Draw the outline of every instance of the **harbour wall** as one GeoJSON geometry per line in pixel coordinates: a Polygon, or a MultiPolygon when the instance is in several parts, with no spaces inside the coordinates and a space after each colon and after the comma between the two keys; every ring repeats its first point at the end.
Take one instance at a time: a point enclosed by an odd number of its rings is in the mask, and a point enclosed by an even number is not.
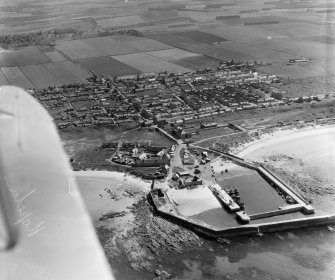
{"type": "Polygon", "coordinates": [[[175,216],[172,214],[165,212],[161,212],[159,211],[161,216],[179,225],[189,229],[205,237],[210,238],[219,238],[240,236],[257,235],[261,234],[281,231],[294,230],[318,226],[334,224],[335,222],[335,215],[327,215],[297,219],[266,223],[245,225],[217,230],[200,224],[188,219],[189,218],[175,216]]]}

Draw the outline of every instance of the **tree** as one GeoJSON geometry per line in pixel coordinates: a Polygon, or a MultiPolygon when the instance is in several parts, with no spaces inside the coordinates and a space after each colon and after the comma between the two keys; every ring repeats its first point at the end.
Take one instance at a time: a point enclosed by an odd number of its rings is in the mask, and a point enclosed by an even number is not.
{"type": "Polygon", "coordinates": [[[283,98],[283,94],[279,92],[272,92],[271,95],[271,97],[276,98],[274,99],[281,100],[283,98]]]}

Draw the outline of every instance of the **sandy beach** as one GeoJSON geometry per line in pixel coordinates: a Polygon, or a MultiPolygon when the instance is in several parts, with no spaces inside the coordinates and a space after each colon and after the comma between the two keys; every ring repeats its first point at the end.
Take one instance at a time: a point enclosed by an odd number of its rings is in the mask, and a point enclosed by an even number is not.
{"type": "MultiPolygon", "coordinates": [[[[272,133],[263,134],[260,139],[255,140],[240,146],[233,153],[242,158],[247,157],[255,157],[257,153],[260,153],[260,151],[276,146],[280,146],[284,142],[291,142],[295,140],[299,140],[313,136],[327,135],[330,136],[335,134],[335,126],[317,126],[313,127],[309,127],[300,129],[294,128],[296,129],[282,130],[280,129],[272,133]]],[[[293,150],[297,147],[292,147],[293,150]]]]}

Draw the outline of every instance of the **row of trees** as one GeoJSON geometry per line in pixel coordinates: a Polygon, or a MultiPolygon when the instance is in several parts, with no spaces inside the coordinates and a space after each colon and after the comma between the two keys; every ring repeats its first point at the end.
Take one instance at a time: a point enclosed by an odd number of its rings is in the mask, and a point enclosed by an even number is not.
{"type": "MultiPolygon", "coordinates": [[[[73,28],[55,28],[50,30],[42,32],[43,31],[25,33],[21,34],[5,35],[0,35],[0,43],[1,47],[5,49],[9,47],[21,47],[33,45],[50,45],[55,44],[56,40],[67,39],[78,39],[83,37],[84,35],[83,31],[77,30],[73,28]]],[[[134,36],[142,36],[144,35],[135,30],[112,30],[110,31],[106,31],[98,32],[98,34],[93,34],[90,36],[99,36],[99,37],[115,35],[134,36]]]]}

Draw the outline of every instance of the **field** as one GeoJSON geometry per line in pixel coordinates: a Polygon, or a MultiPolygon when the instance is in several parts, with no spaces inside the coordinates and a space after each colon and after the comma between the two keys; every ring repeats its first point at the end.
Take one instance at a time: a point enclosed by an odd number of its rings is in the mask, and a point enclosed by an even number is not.
{"type": "MultiPolygon", "coordinates": [[[[43,64],[43,67],[48,71],[59,81],[60,81],[60,85],[61,84],[84,83],[84,78],[82,78],[76,75],[73,71],[69,71],[69,67],[66,67],[67,64],[72,62],[52,62],[54,63],[49,63],[43,64]]],[[[73,66],[76,67],[78,66],[73,66]]]]}
{"type": "Polygon", "coordinates": [[[223,41],[225,41],[227,40],[221,37],[221,36],[219,37],[212,34],[199,31],[183,31],[185,32],[181,32],[175,33],[179,36],[189,38],[200,43],[206,43],[210,44],[223,41]]]}
{"type": "Polygon", "coordinates": [[[0,72],[0,86],[7,85],[8,83],[7,79],[6,78],[2,72],[1,70],[0,72]]]}
{"type": "Polygon", "coordinates": [[[5,67],[1,68],[0,75],[0,85],[9,84],[19,86],[23,88],[45,88],[49,86],[58,86],[63,84],[82,83],[86,83],[86,78],[90,77],[90,74],[69,61],[62,61],[58,62],[51,62],[42,64],[21,66],[17,67],[5,67]]]}
{"type": "Polygon", "coordinates": [[[210,28],[203,31],[205,31],[225,39],[231,41],[239,43],[243,43],[259,41],[278,38],[286,38],[286,36],[276,33],[272,31],[261,29],[256,27],[242,26],[226,26],[222,28],[210,28]]]}
{"type": "Polygon", "coordinates": [[[40,51],[35,47],[27,47],[18,50],[6,51],[1,51],[0,54],[0,67],[5,67],[20,66],[34,64],[38,64],[43,63],[50,62],[49,58],[46,56],[40,51]]]}
{"type": "Polygon", "coordinates": [[[252,17],[246,18],[248,17],[242,18],[242,22],[246,25],[252,25],[260,26],[258,25],[267,26],[276,26],[277,24],[291,22],[295,21],[286,17],[271,15],[273,16],[262,16],[252,17]],[[273,23],[275,22],[280,22],[278,23],[273,23]]]}
{"type": "Polygon", "coordinates": [[[139,71],[146,72],[158,72],[165,71],[172,72],[187,71],[191,70],[168,62],[160,59],[158,58],[145,53],[136,53],[132,54],[115,56],[112,57],[119,61],[139,70],[139,71]]]}
{"type": "Polygon", "coordinates": [[[164,33],[160,33],[148,34],[148,36],[154,39],[175,47],[178,48],[184,49],[190,52],[199,53],[217,59],[221,59],[225,60],[229,59],[242,60],[254,60],[257,58],[238,52],[234,51],[226,50],[217,46],[207,44],[203,44],[195,41],[191,39],[174,34],[170,33],[164,33]]]}
{"type": "Polygon", "coordinates": [[[130,16],[126,16],[109,18],[105,19],[99,20],[97,22],[100,26],[104,28],[108,27],[112,27],[127,26],[136,25],[144,22],[142,18],[140,16],[136,15],[132,15],[130,16]]]}
{"type": "Polygon", "coordinates": [[[97,57],[95,58],[90,58],[78,60],[77,62],[86,69],[91,71],[97,75],[124,75],[137,73],[140,72],[136,69],[117,60],[110,57],[97,57]]]}
{"type": "Polygon", "coordinates": [[[216,127],[218,128],[204,129],[199,130],[199,134],[193,135],[192,134],[192,138],[194,139],[194,142],[200,141],[206,139],[213,137],[217,137],[237,132],[237,131],[234,130],[227,127],[216,127]]]}
{"type": "MultiPolygon", "coordinates": [[[[107,36],[109,37],[103,37],[91,38],[82,40],[82,42],[99,51],[105,55],[118,55],[132,53],[138,52],[138,50],[134,48],[119,40],[118,39],[119,37],[115,38],[111,36],[107,36]]],[[[136,38],[138,37],[133,37],[136,38]]]]}
{"type": "Polygon", "coordinates": [[[212,13],[197,11],[178,11],[179,16],[189,18],[194,21],[201,23],[210,22],[214,21],[216,17],[222,14],[223,13],[212,13]]]}
{"type": "Polygon", "coordinates": [[[96,49],[91,47],[83,42],[79,40],[72,40],[70,41],[65,41],[61,42],[56,45],[56,48],[67,55],[68,56],[73,59],[77,59],[86,58],[97,57],[106,55],[106,54],[96,49]]]}
{"type": "Polygon", "coordinates": [[[308,63],[303,63],[291,65],[281,64],[283,63],[277,63],[272,65],[260,67],[259,70],[270,74],[274,74],[286,78],[297,79],[311,77],[326,75],[330,76],[335,74],[335,57],[330,57],[327,59],[323,59],[312,61],[308,63]]]}
{"type": "Polygon", "coordinates": [[[172,61],[190,57],[196,57],[200,55],[180,49],[175,48],[171,48],[173,49],[170,49],[158,51],[147,52],[148,54],[167,61],[172,61]]]}
{"type": "Polygon", "coordinates": [[[174,144],[175,143],[163,134],[158,131],[152,130],[154,129],[144,128],[140,128],[138,129],[127,132],[124,133],[122,137],[122,141],[131,142],[135,143],[133,142],[149,143],[153,146],[170,146],[174,144]]]}
{"type": "Polygon", "coordinates": [[[262,42],[253,43],[249,43],[248,46],[259,48],[266,50],[266,49],[284,52],[292,54],[293,57],[299,57],[303,56],[307,58],[322,58],[328,56],[333,56],[334,54],[335,46],[323,44],[321,43],[303,40],[285,39],[278,39],[274,40],[269,40],[262,42]]]}
{"type": "Polygon", "coordinates": [[[7,80],[9,84],[18,86],[24,88],[33,88],[33,86],[31,82],[28,79],[22,72],[19,68],[20,67],[3,67],[1,69],[7,80]]]}
{"type": "Polygon", "coordinates": [[[68,60],[65,57],[58,52],[57,51],[53,51],[51,52],[44,52],[44,56],[45,54],[52,62],[56,62],[68,60]]]}
{"type": "Polygon", "coordinates": [[[127,45],[136,49],[139,51],[147,52],[150,51],[155,51],[164,50],[172,48],[171,46],[167,45],[157,41],[147,38],[140,37],[140,39],[136,40],[130,40],[124,43],[128,44],[127,45]]]}
{"type": "Polygon", "coordinates": [[[259,26],[263,29],[270,30],[278,33],[281,34],[296,38],[304,37],[317,36],[329,34],[329,30],[327,30],[327,26],[323,25],[319,25],[310,23],[302,22],[284,22],[286,23],[281,23],[273,25],[265,25],[259,26]]]}
{"type": "Polygon", "coordinates": [[[310,41],[314,41],[327,44],[331,44],[335,45],[335,37],[325,36],[315,36],[311,37],[308,37],[309,42],[310,41]]]}
{"type": "Polygon", "coordinates": [[[140,17],[146,22],[156,22],[173,20],[174,19],[178,19],[179,17],[178,13],[174,11],[171,11],[167,12],[163,10],[163,11],[154,10],[150,10],[140,13],[140,17]]]}
{"type": "Polygon", "coordinates": [[[218,46],[226,50],[237,51],[257,58],[257,59],[272,63],[273,62],[288,62],[291,57],[292,59],[292,54],[281,51],[276,50],[264,49],[260,46],[258,47],[249,46],[245,44],[241,43],[236,43],[232,42],[228,41],[230,42],[224,42],[218,46]]]}
{"type": "Polygon", "coordinates": [[[202,69],[206,67],[215,68],[218,66],[218,60],[208,57],[201,55],[197,55],[199,56],[192,56],[172,61],[174,62],[174,63],[187,68],[194,70],[202,69]]]}
{"type": "Polygon", "coordinates": [[[31,82],[34,86],[36,88],[45,88],[49,86],[56,86],[61,84],[61,82],[56,79],[48,70],[41,65],[29,65],[27,66],[21,66],[20,69],[24,74],[31,82]]]}
{"type": "Polygon", "coordinates": [[[85,82],[87,77],[88,79],[91,75],[86,71],[80,68],[76,65],[70,61],[66,61],[65,62],[61,62],[57,63],[60,64],[63,69],[65,69],[66,72],[70,72],[79,79],[83,81],[84,82],[85,82]]]}

